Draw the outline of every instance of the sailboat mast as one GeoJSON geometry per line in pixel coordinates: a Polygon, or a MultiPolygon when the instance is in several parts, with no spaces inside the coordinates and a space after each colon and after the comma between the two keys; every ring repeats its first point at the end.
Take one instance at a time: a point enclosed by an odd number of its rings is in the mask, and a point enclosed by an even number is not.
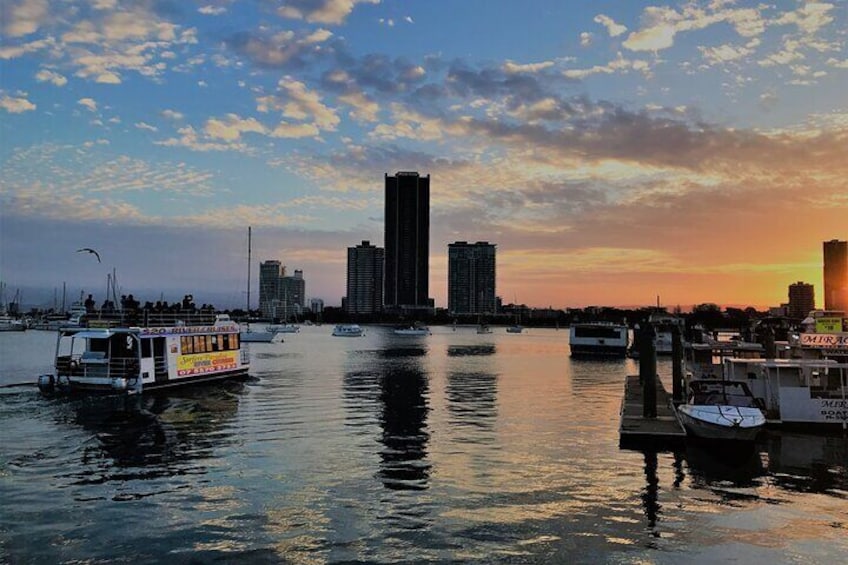
{"type": "Polygon", "coordinates": [[[250,307],[250,282],[251,260],[251,253],[252,231],[252,227],[249,226],[248,231],[248,252],[247,275],[247,313],[249,319],[250,307]]]}

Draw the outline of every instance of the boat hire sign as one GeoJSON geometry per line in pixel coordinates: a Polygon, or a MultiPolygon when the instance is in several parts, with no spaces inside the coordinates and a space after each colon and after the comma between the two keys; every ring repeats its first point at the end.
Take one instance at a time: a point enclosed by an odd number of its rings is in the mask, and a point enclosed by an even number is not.
{"type": "Polygon", "coordinates": [[[800,335],[800,342],[803,347],[830,349],[848,349],[848,333],[840,332],[842,333],[804,333],[800,335]]]}
{"type": "Polygon", "coordinates": [[[825,334],[827,333],[842,332],[843,328],[843,321],[841,317],[825,317],[816,319],[816,332],[825,334]]]}
{"type": "Polygon", "coordinates": [[[201,354],[183,355],[179,356],[177,364],[177,375],[182,376],[199,375],[208,373],[233,369],[237,369],[237,351],[230,351],[228,352],[222,352],[201,354]]]}

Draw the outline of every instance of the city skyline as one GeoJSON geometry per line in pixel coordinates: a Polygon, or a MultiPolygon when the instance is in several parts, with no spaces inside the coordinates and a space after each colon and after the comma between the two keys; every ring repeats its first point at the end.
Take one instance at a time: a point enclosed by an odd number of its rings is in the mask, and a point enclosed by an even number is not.
{"type": "MultiPolygon", "coordinates": [[[[447,244],[458,240],[498,242],[498,287],[504,297],[534,306],[651,305],[658,294],[666,306],[712,303],[765,307],[785,302],[787,285],[801,279],[823,292],[821,242],[848,239],[848,107],[846,103],[848,11],[843,3],[784,1],[768,4],[741,1],[576,3],[539,0],[532,11],[512,2],[488,1],[291,0],[283,4],[218,0],[190,3],[12,0],[0,6],[0,276],[10,292],[68,288],[71,300],[80,289],[100,295],[113,268],[126,293],[154,298],[192,293],[202,302],[244,304],[247,225],[254,226],[254,264],[274,258],[296,265],[309,275],[309,294],[338,305],[345,292],[346,248],[358,240],[382,241],[384,172],[416,170],[431,175],[429,294],[441,308],[447,305],[447,244]],[[76,249],[96,249],[103,262],[76,249]]],[[[251,292],[259,294],[255,267],[251,292]]]]}

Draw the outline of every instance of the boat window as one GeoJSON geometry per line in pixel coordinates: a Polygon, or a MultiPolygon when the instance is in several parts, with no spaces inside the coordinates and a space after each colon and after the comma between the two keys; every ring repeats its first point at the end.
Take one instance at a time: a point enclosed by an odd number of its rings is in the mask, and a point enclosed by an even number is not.
{"type": "Polygon", "coordinates": [[[152,357],[152,339],[141,339],[141,349],[142,357],[147,358],[152,357]]]}
{"type": "Polygon", "coordinates": [[[238,350],[239,348],[239,334],[231,334],[230,337],[229,349],[234,350],[238,350]]]}
{"type": "Polygon", "coordinates": [[[211,342],[212,346],[209,351],[216,351],[214,352],[220,351],[221,347],[221,336],[220,336],[216,334],[211,336],[211,342]]]}
{"type": "Polygon", "coordinates": [[[189,336],[181,336],[181,352],[183,355],[188,354],[192,354],[194,351],[192,338],[189,336]]]}
{"type": "Polygon", "coordinates": [[[203,353],[206,351],[205,344],[206,346],[204,336],[193,336],[194,350],[195,353],[203,353]]]}
{"type": "Polygon", "coordinates": [[[610,327],[581,327],[579,326],[575,328],[574,336],[581,338],[609,338],[616,339],[620,337],[620,332],[618,328],[610,327]]]}

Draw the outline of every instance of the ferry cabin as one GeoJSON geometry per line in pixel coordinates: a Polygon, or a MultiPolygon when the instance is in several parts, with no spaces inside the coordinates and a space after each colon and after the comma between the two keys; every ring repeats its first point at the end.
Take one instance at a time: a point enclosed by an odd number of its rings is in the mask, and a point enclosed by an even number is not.
{"type": "Polygon", "coordinates": [[[569,335],[570,352],[572,356],[588,356],[625,357],[629,343],[628,327],[624,325],[601,322],[579,323],[571,325],[569,335]]]}
{"type": "Polygon", "coordinates": [[[39,378],[39,388],[44,392],[51,392],[55,389],[64,392],[117,392],[140,393],[144,390],[175,386],[198,382],[245,376],[249,368],[248,353],[241,349],[238,326],[228,321],[204,326],[137,327],[123,328],[64,328],[59,331],[55,360],[55,375],[44,375],[39,378]]]}

